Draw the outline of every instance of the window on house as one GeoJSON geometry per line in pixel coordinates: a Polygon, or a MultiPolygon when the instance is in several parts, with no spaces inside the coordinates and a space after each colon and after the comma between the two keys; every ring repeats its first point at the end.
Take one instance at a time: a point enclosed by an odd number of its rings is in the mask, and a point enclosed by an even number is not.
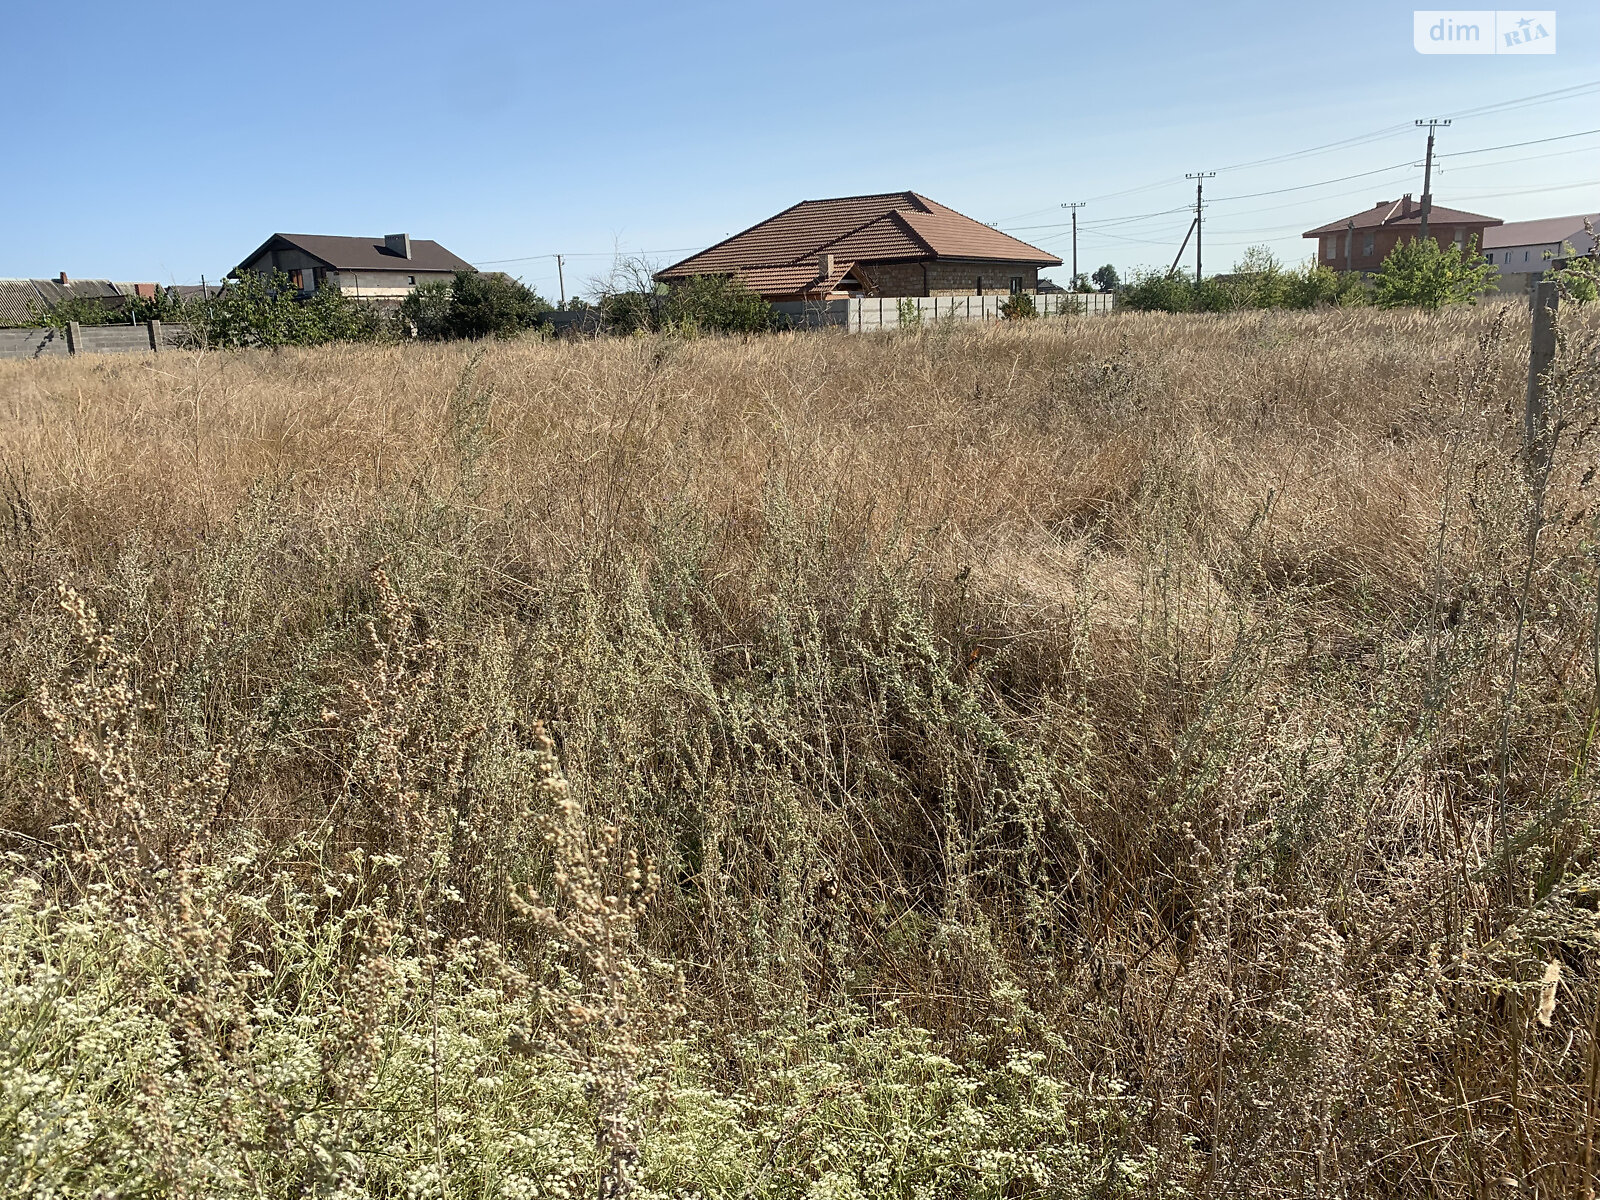
{"type": "Polygon", "coordinates": [[[304,290],[304,275],[302,269],[296,269],[288,272],[288,277],[293,287],[298,290],[304,290]]]}
{"type": "Polygon", "coordinates": [[[1330,261],[1336,259],[1338,238],[1335,236],[1326,239],[1325,257],[1330,261]]]}
{"type": "Polygon", "coordinates": [[[1524,260],[1525,262],[1529,261],[1530,252],[1526,250],[1524,252],[1524,260]]]}
{"type": "Polygon", "coordinates": [[[1375,243],[1374,235],[1369,234],[1364,235],[1362,256],[1370,256],[1374,253],[1375,243]]]}
{"type": "Polygon", "coordinates": [[[413,274],[408,277],[408,285],[412,286],[416,286],[416,278],[413,274]]]}
{"type": "Polygon", "coordinates": [[[976,277],[976,294],[980,295],[984,295],[983,284],[983,280],[981,276],[976,277]]]}
{"type": "Polygon", "coordinates": [[[1011,277],[1009,290],[1011,295],[1017,295],[1023,293],[1023,284],[1024,282],[1022,277],[1011,277]]]}
{"type": "Polygon", "coordinates": [[[1493,252],[1487,252],[1485,256],[1486,262],[1492,264],[1494,261],[1493,252]]]}

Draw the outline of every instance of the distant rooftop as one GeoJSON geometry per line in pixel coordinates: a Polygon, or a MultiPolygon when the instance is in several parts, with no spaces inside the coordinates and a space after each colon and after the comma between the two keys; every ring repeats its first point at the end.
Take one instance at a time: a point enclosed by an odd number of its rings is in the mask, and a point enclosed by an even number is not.
{"type": "Polygon", "coordinates": [[[408,258],[391,247],[392,238],[276,233],[242,261],[237,269],[241,269],[273,248],[291,247],[303,251],[335,270],[359,270],[451,272],[474,269],[472,265],[431,240],[407,238],[411,253],[408,258]]]}
{"type": "Polygon", "coordinates": [[[1600,214],[1579,214],[1579,215],[1506,223],[1485,232],[1483,248],[1487,250],[1563,242],[1583,233],[1585,220],[1592,222],[1594,228],[1600,231],[1600,214]]]}
{"type": "MultiPolygon", "coordinates": [[[[1407,194],[1394,201],[1381,200],[1368,210],[1304,232],[1303,237],[1312,237],[1324,234],[1345,232],[1353,223],[1355,229],[1362,230],[1396,226],[1408,227],[1421,225],[1421,204],[1407,194]]],[[[1498,227],[1503,222],[1498,218],[1451,208],[1434,203],[1431,208],[1430,221],[1439,224],[1479,224],[1498,227]]]]}

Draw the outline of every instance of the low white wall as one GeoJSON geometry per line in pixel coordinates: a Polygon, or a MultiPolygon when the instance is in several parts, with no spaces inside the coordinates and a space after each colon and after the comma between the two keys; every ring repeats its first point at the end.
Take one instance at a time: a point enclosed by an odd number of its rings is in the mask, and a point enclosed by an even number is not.
{"type": "MultiPolygon", "coordinates": [[[[921,297],[880,297],[777,303],[773,306],[795,325],[804,327],[843,326],[856,333],[900,326],[903,304],[905,315],[924,324],[939,321],[996,321],[1005,319],[1002,307],[1012,299],[1006,294],[921,297]]],[[[1106,315],[1114,310],[1114,297],[1108,293],[1046,293],[1032,297],[1041,317],[1058,317],[1064,315],[1106,315]]]]}
{"type": "Polygon", "coordinates": [[[329,271],[326,276],[327,281],[340,287],[345,294],[354,298],[396,300],[404,299],[415,287],[427,283],[453,280],[455,274],[447,272],[399,271],[329,271]],[[412,285],[408,279],[415,276],[416,284],[412,285]]]}

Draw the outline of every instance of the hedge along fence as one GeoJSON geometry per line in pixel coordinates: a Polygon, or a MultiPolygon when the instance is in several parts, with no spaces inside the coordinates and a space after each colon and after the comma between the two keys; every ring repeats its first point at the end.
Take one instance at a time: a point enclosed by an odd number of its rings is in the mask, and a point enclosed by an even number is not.
{"type": "Polygon", "coordinates": [[[69,321],[64,330],[44,327],[0,329],[0,358],[36,358],[92,353],[158,352],[164,349],[192,345],[195,339],[187,325],[150,320],[140,324],[91,326],[69,321]]]}

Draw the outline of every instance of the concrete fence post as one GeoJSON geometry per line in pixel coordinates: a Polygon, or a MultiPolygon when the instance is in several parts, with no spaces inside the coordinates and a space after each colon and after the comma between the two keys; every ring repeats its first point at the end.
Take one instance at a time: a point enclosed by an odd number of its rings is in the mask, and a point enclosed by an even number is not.
{"type": "Polygon", "coordinates": [[[66,341],[69,355],[76,355],[82,351],[82,341],[81,328],[79,322],[69,321],[66,326],[66,341]]]}
{"type": "Polygon", "coordinates": [[[147,323],[150,348],[153,353],[159,353],[162,348],[161,320],[152,318],[147,323]]]}

